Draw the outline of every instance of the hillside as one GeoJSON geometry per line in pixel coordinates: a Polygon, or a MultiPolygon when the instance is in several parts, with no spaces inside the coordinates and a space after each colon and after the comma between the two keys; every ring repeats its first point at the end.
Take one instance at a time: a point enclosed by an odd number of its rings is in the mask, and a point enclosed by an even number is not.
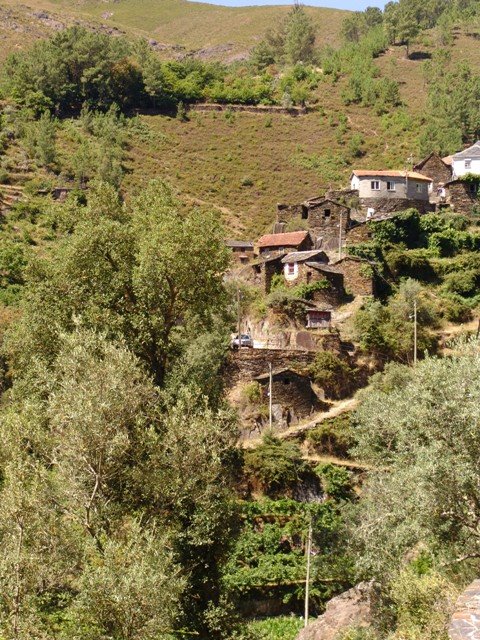
{"type": "MultiPolygon", "coordinates": [[[[94,28],[124,32],[131,37],[143,37],[157,41],[157,49],[169,55],[195,51],[204,59],[218,59],[228,61],[244,57],[268,28],[282,20],[289,10],[289,6],[277,6],[232,8],[179,0],[141,0],[99,1],[33,0],[20,6],[13,0],[3,0],[0,4],[0,33],[5,46],[0,47],[2,57],[11,49],[22,48],[34,39],[45,36],[64,25],[80,20],[94,28]]],[[[308,11],[318,30],[318,40],[326,45],[338,45],[341,24],[346,12],[338,10],[311,7],[308,11]]]]}

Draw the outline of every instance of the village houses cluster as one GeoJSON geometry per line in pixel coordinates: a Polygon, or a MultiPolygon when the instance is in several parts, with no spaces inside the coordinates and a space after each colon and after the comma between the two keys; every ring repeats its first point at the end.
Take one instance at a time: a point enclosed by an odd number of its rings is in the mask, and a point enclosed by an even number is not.
{"type": "MultiPolygon", "coordinates": [[[[349,358],[349,346],[342,341],[337,326],[338,321],[344,318],[346,305],[367,296],[375,296],[378,282],[375,264],[349,254],[349,247],[367,241],[372,235],[372,226],[410,208],[416,209],[422,214],[447,210],[464,215],[476,213],[480,180],[480,142],[452,156],[443,158],[433,152],[409,170],[353,170],[349,187],[342,190],[329,190],[323,195],[295,204],[278,204],[276,218],[272,232],[262,236],[255,241],[229,240],[227,244],[233,255],[232,277],[254,287],[267,296],[280,281],[284,289],[321,283],[325,286],[311,286],[309,300],[304,302],[303,322],[289,333],[283,328],[276,331],[268,322],[252,327],[249,319],[242,318],[237,330],[249,340],[248,344],[259,348],[235,355],[238,381],[258,380],[268,397],[267,362],[274,363],[273,381],[279,415],[277,424],[281,425],[284,414],[299,418],[318,408],[317,396],[311,393],[311,381],[300,373],[307,369],[298,366],[298,355],[301,351],[308,360],[320,349],[327,349],[349,358]],[[270,329],[269,338],[265,339],[265,325],[270,329]],[[292,367],[291,358],[296,359],[297,365],[292,367]],[[302,400],[299,407],[295,398],[302,400]]],[[[292,324],[298,324],[298,317],[292,324]]]]}

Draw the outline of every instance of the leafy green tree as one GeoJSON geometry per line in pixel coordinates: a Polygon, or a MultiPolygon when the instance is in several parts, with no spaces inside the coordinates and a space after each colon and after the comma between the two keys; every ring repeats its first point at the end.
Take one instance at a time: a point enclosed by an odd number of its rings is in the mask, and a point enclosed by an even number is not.
{"type": "Polygon", "coordinates": [[[352,525],[352,534],[358,545],[359,553],[357,560],[360,570],[381,580],[395,572],[422,548],[433,557],[433,563],[451,567],[465,576],[477,575],[480,555],[478,494],[479,478],[478,464],[479,446],[478,430],[479,410],[478,405],[480,358],[477,341],[455,344],[451,357],[443,359],[428,357],[414,369],[405,369],[405,375],[394,384],[364,392],[356,417],[355,431],[358,441],[354,454],[377,468],[369,477],[368,485],[360,503],[358,517],[352,525]]]}
{"type": "Polygon", "coordinates": [[[39,262],[33,271],[26,296],[23,318],[10,342],[11,361],[16,371],[24,370],[31,358],[43,357],[49,360],[55,354],[61,330],[72,330],[75,317],[80,318],[84,324],[117,339],[125,339],[130,349],[140,358],[159,384],[163,383],[165,376],[193,339],[204,333],[209,333],[219,318],[226,319],[227,298],[222,279],[230,258],[223,244],[223,232],[216,215],[194,210],[183,212],[168,188],[160,183],[152,183],[131,205],[129,213],[119,205],[114,189],[102,184],[91,194],[88,207],[78,207],[78,222],[73,233],[62,242],[56,254],[50,262],[39,262]]]}

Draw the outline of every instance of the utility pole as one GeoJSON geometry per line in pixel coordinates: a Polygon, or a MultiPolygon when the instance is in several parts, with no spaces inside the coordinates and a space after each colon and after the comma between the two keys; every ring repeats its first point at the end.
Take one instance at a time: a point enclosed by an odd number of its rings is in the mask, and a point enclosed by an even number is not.
{"type": "Polygon", "coordinates": [[[241,293],[239,287],[237,290],[237,327],[238,339],[238,343],[239,349],[241,346],[241,293]]]}
{"type": "Polygon", "coordinates": [[[340,260],[342,256],[342,233],[343,215],[343,211],[340,211],[340,215],[339,232],[339,246],[338,250],[339,258],[340,260]]]}
{"type": "Polygon", "coordinates": [[[414,302],[414,311],[413,315],[414,327],[414,365],[418,364],[417,363],[417,301],[415,297],[414,302]]]}
{"type": "Polygon", "coordinates": [[[310,581],[311,550],[312,544],[312,518],[310,515],[306,552],[306,573],[305,596],[305,604],[304,623],[304,627],[307,627],[308,623],[309,613],[309,603],[310,581]]]}
{"type": "Polygon", "coordinates": [[[272,410],[273,408],[272,387],[272,364],[270,361],[269,366],[269,427],[270,431],[272,430],[273,420],[272,410]]]}

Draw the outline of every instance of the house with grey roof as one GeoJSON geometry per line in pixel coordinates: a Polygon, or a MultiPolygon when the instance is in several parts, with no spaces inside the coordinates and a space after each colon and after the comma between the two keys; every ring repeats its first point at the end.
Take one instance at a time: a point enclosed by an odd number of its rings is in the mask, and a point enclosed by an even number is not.
{"type": "Polygon", "coordinates": [[[473,145],[464,150],[457,153],[452,156],[452,160],[453,178],[454,180],[468,174],[480,175],[480,140],[473,145]]]}

